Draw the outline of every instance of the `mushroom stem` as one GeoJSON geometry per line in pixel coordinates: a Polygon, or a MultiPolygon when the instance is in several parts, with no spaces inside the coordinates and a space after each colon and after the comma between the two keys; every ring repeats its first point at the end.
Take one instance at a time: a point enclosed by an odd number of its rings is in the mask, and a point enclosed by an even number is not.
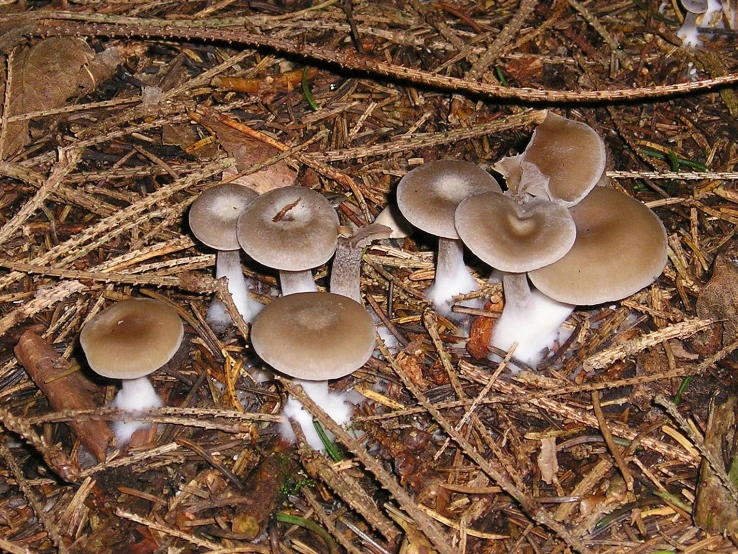
{"type": "MultiPolygon", "coordinates": [[[[121,388],[112,402],[111,407],[119,408],[126,411],[135,413],[147,409],[160,407],[164,404],[147,377],[141,377],[136,379],[126,379],[122,380],[121,388]]],[[[130,421],[120,420],[111,425],[116,436],[118,446],[120,447],[128,443],[133,433],[139,429],[148,427],[148,423],[137,421],[130,421]]]]}
{"type": "MultiPolygon", "coordinates": [[[[350,422],[352,409],[348,394],[330,391],[328,381],[308,381],[294,378],[293,383],[300,385],[308,396],[313,400],[339,425],[344,426],[350,422]]],[[[285,420],[280,427],[280,435],[290,442],[294,442],[296,437],[288,420],[294,420],[300,425],[308,443],[312,448],[319,451],[325,448],[314,426],[312,414],[304,408],[302,402],[290,395],[282,410],[285,420]]]]}
{"type": "Polygon", "coordinates": [[[280,284],[283,296],[303,292],[317,292],[317,286],[313,278],[312,270],[307,270],[297,271],[279,270],[280,280],[280,284]]]}
{"type": "Polygon", "coordinates": [[[503,311],[493,331],[491,345],[506,351],[510,349],[513,343],[518,343],[513,357],[533,367],[541,360],[541,351],[546,348],[551,348],[558,337],[558,331],[560,326],[574,310],[574,305],[562,303],[554,300],[535,289],[531,290],[526,273],[504,273],[503,278],[503,285],[505,300],[503,311]]]}
{"type": "Polygon", "coordinates": [[[349,240],[345,238],[339,238],[336,251],[333,258],[330,283],[330,292],[342,295],[361,303],[360,284],[360,271],[363,248],[355,245],[349,240]]]}
{"type": "Polygon", "coordinates": [[[240,250],[223,250],[216,253],[216,279],[226,277],[228,281],[228,289],[239,312],[243,318],[247,323],[251,323],[252,319],[262,308],[261,304],[250,298],[248,290],[247,282],[242,270],[240,260],[240,250]]]}
{"type": "MultiPolygon", "coordinates": [[[[427,300],[431,302],[437,312],[446,317],[451,316],[451,305],[455,296],[478,290],[478,285],[466,266],[463,257],[463,244],[461,240],[439,237],[438,255],[437,259],[434,283],[427,290],[425,295],[427,300]]],[[[481,307],[480,303],[466,302],[465,305],[476,307],[481,307]]]]}

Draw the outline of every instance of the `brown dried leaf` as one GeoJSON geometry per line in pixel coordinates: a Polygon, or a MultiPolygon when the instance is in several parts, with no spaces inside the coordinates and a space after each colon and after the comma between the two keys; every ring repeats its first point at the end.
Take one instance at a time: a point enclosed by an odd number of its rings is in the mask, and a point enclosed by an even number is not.
{"type": "MultiPolygon", "coordinates": [[[[202,116],[201,123],[213,132],[221,145],[236,162],[236,172],[242,172],[257,164],[259,164],[280,153],[276,148],[246,136],[242,133],[218,121],[214,118],[202,116]]],[[[284,160],[280,161],[252,174],[240,177],[232,182],[246,186],[261,194],[273,189],[293,185],[297,176],[295,171],[284,160]]],[[[224,177],[231,176],[224,172],[224,177]]]]}
{"type": "MultiPolygon", "coordinates": [[[[96,56],[94,52],[83,40],[69,37],[51,37],[20,51],[13,60],[12,71],[12,79],[8,116],[62,107],[69,98],[85,94],[93,90],[105,79],[111,76],[120,60],[116,50],[108,50],[96,56]]],[[[6,136],[5,155],[12,156],[22,149],[30,140],[29,131],[29,122],[27,120],[9,123],[6,136]]],[[[2,72],[3,89],[6,71],[4,66],[2,72]]]]}
{"type": "MultiPolygon", "coordinates": [[[[696,303],[696,310],[699,317],[716,321],[714,328],[717,333],[722,326],[722,345],[711,345],[716,348],[730,344],[738,338],[738,241],[732,240],[726,250],[720,253],[715,260],[711,279],[701,292],[696,303]]],[[[695,344],[703,348],[710,348],[710,337],[708,332],[706,337],[701,335],[699,340],[694,340],[695,344]]],[[[700,351],[704,356],[710,352],[700,351]]]]}

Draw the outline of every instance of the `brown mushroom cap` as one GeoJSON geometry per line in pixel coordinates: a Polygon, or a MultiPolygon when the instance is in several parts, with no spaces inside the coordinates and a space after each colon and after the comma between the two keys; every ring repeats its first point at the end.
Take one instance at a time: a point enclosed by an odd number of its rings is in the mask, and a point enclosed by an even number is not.
{"type": "Polygon", "coordinates": [[[614,189],[596,187],[578,204],[570,209],[577,231],[577,236],[572,249],[558,261],[529,273],[530,280],[540,291],[558,301],[576,305],[590,305],[622,299],[651,284],[662,272],[667,260],[667,241],[666,232],[661,221],[648,207],[631,197],[614,189]]]}
{"type": "Polygon", "coordinates": [[[128,299],[112,305],[99,313],[85,324],[81,332],[80,341],[91,369],[102,376],[115,379],[136,379],[148,375],[168,362],[176,352],[182,341],[184,331],[182,322],[176,310],[168,304],[152,299],[128,299]]]}
{"type": "Polygon", "coordinates": [[[543,123],[536,128],[531,140],[524,153],[520,156],[508,159],[514,165],[520,163],[517,171],[513,170],[503,162],[499,166],[509,173],[508,180],[508,187],[517,193],[525,193],[550,199],[568,207],[573,206],[588,194],[597,183],[605,169],[606,159],[606,150],[603,140],[590,126],[577,121],[573,121],[549,112],[543,123]]]}
{"type": "Polygon", "coordinates": [[[228,183],[218,185],[203,191],[191,206],[188,217],[190,229],[197,239],[206,245],[217,250],[240,250],[236,232],[236,225],[239,217],[244,210],[252,201],[258,197],[257,193],[247,187],[235,184],[228,183]]]}
{"type": "Polygon", "coordinates": [[[454,225],[454,213],[460,202],[470,195],[489,191],[502,192],[496,180],[487,172],[470,162],[451,160],[441,160],[426,163],[414,169],[405,175],[398,184],[397,193],[397,203],[404,217],[415,227],[439,237],[454,239],[459,238],[454,225]]]}
{"type": "Polygon", "coordinates": [[[325,380],[339,378],[351,373],[363,365],[372,354],[375,343],[375,328],[371,317],[359,303],[343,295],[321,292],[305,292],[280,297],[265,307],[255,318],[251,331],[251,341],[256,352],[263,360],[275,369],[287,375],[306,380],[325,380]]]}
{"type": "Polygon", "coordinates": [[[576,227],[568,209],[556,203],[535,198],[522,205],[501,193],[489,192],[471,196],[462,201],[456,211],[456,228],[464,244],[484,262],[501,271],[521,273],[551,264],[566,254],[574,243],[576,235],[576,227]]]}
{"type": "Polygon", "coordinates": [[[238,222],[238,241],[245,252],[259,263],[272,268],[289,271],[300,271],[310,269],[326,262],[333,254],[336,248],[339,223],[338,216],[328,200],[319,193],[304,187],[296,186],[275,189],[267,192],[260,196],[247,207],[238,222]]]}

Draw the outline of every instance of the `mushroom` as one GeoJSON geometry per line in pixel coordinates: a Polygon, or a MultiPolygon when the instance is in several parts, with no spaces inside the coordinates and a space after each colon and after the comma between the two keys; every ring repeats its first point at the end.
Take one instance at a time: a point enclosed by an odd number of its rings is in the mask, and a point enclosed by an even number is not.
{"type": "MultiPolygon", "coordinates": [[[[131,299],[116,303],[105,309],[84,324],[80,336],[80,343],[85,353],[89,367],[103,377],[121,380],[121,388],[110,406],[133,412],[161,406],[162,402],[147,377],[151,373],[166,364],[175,354],[182,342],[184,331],[182,322],[176,310],[167,304],[153,299],[131,299]]],[[[140,422],[119,421],[112,425],[120,446],[127,443],[134,431],[147,425],[140,422]]]]}
{"type": "Polygon", "coordinates": [[[399,207],[395,204],[388,204],[377,216],[374,221],[375,224],[383,225],[391,229],[391,234],[386,238],[395,239],[400,239],[409,236],[412,232],[412,227],[399,210],[399,207]]]}
{"type": "Polygon", "coordinates": [[[477,290],[477,284],[465,265],[463,258],[463,245],[454,227],[454,213],[459,203],[465,198],[473,194],[490,191],[501,192],[498,182],[484,170],[469,162],[450,160],[428,162],[407,173],[398,184],[397,201],[400,211],[412,225],[438,237],[438,252],[434,282],[426,292],[426,297],[440,314],[450,317],[452,300],[455,296],[477,290]]]}
{"type": "Polygon", "coordinates": [[[570,209],[577,231],[577,236],[573,246],[561,259],[549,265],[529,272],[530,280],[541,292],[560,302],[581,305],[591,305],[622,299],[651,284],[663,272],[667,259],[667,236],[662,222],[648,207],[626,194],[614,189],[596,186],[584,200],[570,209]]]}
{"type": "Polygon", "coordinates": [[[455,217],[457,231],[465,245],[482,260],[503,273],[505,304],[502,315],[495,325],[491,341],[491,345],[508,351],[514,341],[518,344],[514,354],[516,359],[529,363],[536,363],[540,357],[540,351],[554,342],[557,328],[571,312],[571,307],[565,308],[529,288],[526,272],[551,264],[566,254],[575,242],[576,232],[575,224],[568,210],[559,204],[534,197],[523,204],[501,193],[489,192],[468,197],[458,205],[455,217]]]}
{"type": "Polygon", "coordinates": [[[676,34],[682,41],[683,46],[691,48],[700,46],[701,42],[699,36],[700,28],[718,26],[723,13],[722,3],[718,0],[681,0],[682,5],[686,11],[682,25],[677,31],[676,34]]]}
{"type": "MultiPolygon", "coordinates": [[[[216,250],[216,278],[226,277],[228,281],[228,289],[239,312],[245,321],[250,323],[262,306],[249,296],[247,282],[242,270],[240,260],[240,250],[236,230],[238,218],[247,206],[258,197],[257,193],[244,186],[229,183],[217,185],[202,192],[192,205],[189,212],[189,226],[196,238],[206,245],[216,250]]],[[[227,325],[231,323],[230,317],[220,302],[214,301],[208,311],[208,320],[217,325],[227,325]]]]}
{"type": "Polygon", "coordinates": [[[338,216],[328,200],[319,193],[300,186],[277,188],[260,196],[249,205],[238,220],[238,241],[245,252],[261,264],[279,270],[281,287],[283,295],[317,290],[311,269],[328,261],[336,249],[339,223],[338,216]]]}
{"type": "Polygon", "coordinates": [[[604,143],[600,136],[588,125],[559,116],[550,111],[543,122],[535,130],[530,142],[523,154],[503,159],[494,166],[505,178],[508,188],[512,195],[522,198],[526,195],[541,197],[569,207],[574,205],[587,195],[600,179],[605,169],[606,151],[604,143]]]}
{"type": "MultiPolygon", "coordinates": [[[[349,422],[351,410],[346,403],[347,395],[328,391],[328,380],[345,376],[362,366],[372,354],[375,342],[375,333],[372,319],[363,307],[355,301],[342,295],[324,292],[303,292],[280,297],[271,303],[255,318],[251,332],[252,345],[257,354],[268,364],[277,371],[296,378],[308,394],[341,425],[349,422]]],[[[284,408],[285,417],[298,420],[308,438],[309,444],[317,450],[323,447],[312,425],[312,418],[295,398],[290,398],[284,408]]],[[[290,424],[286,423],[282,427],[282,434],[289,440],[295,440],[290,424]]]]}

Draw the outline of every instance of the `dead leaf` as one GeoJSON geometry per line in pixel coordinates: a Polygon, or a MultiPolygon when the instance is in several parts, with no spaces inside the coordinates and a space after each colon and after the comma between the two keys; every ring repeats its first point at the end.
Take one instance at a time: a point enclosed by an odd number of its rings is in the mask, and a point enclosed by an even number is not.
{"type": "MultiPolygon", "coordinates": [[[[246,136],[242,133],[218,121],[212,117],[202,116],[200,122],[215,134],[219,143],[236,162],[235,170],[225,171],[223,177],[227,178],[234,175],[238,172],[242,172],[281,153],[275,148],[246,136]]],[[[284,159],[257,172],[236,179],[232,182],[246,186],[261,194],[273,189],[293,185],[297,177],[296,173],[284,159]]]]}
{"type": "MultiPolygon", "coordinates": [[[[732,240],[726,250],[717,255],[713,267],[713,273],[711,279],[701,292],[696,303],[696,310],[699,317],[705,319],[711,319],[716,321],[713,328],[717,334],[722,327],[721,345],[712,345],[718,347],[727,345],[738,339],[738,263],[738,241],[732,240]]],[[[710,333],[706,332],[693,342],[703,348],[710,345],[710,333]]],[[[707,355],[711,352],[699,351],[700,354],[707,355]]]]}
{"type": "MultiPolygon", "coordinates": [[[[116,50],[110,49],[97,55],[84,40],[68,37],[53,37],[41,41],[31,47],[20,50],[14,58],[12,68],[12,80],[8,116],[11,116],[61,107],[70,98],[83,95],[95,89],[104,80],[111,76],[120,59],[116,50]]],[[[16,155],[30,140],[28,120],[9,123],[4,148],[5,157],[16,155]]],[[[5,83],[6,67],[0,67],[3,89],[5,83]]]]}

